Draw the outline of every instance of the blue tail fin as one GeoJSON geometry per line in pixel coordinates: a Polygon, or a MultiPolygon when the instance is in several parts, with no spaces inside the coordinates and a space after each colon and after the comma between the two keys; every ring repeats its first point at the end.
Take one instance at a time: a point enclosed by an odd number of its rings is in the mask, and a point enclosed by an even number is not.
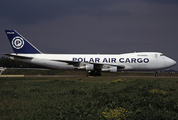
{"type": "Polygon", "coordinates": [[[25,53],[30,54],[37,54],[42,53],[34,46],[22,36],[17,32],[14,30],[5,30],[6,33],[11,45],[13,49],[14,53],[22,53],[27,54],[25,53]]]}

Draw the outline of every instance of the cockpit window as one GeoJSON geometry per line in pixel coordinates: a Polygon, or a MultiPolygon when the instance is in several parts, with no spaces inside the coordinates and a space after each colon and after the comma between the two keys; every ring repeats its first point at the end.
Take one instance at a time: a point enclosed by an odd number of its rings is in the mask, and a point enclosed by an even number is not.
{"type": "Polygon", "coordinates": [[[165,56],[162,54],[160,54],[160,56],[165,56]]]}

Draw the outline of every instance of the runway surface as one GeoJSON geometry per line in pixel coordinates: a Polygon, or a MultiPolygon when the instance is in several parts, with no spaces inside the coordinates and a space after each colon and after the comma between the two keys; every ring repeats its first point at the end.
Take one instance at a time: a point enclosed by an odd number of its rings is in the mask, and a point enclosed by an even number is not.
{"type": "MultiPolygon", "coordinates": [[[[62,77],[89,77],[87,76],[85,75],[0,75],[0,77],[60,77],[58,78],[62,77]]],[[[178,77],[172,76],[160,76],[156,77],[154,76],[94,76],[95,77],[122,77],[131,78],[135,77],[146,78],[178,78],[178,77]]],[[[89,76],[90,77],[94,77],[93,76],[89,76]]]]}
{"type": "Polygon", "coordinates": [[[85,75],[0,75],[0,77],[88,77],[85,75]]]}

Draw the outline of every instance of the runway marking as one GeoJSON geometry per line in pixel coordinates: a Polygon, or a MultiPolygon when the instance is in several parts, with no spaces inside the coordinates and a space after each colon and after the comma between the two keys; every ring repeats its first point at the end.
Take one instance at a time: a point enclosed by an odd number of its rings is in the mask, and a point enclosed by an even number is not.
{"type": "Polygon", "coordinates": [[[24,77],[24,75],[0,75],[0,77],[24,77]]]}
{"type": "Polygon", "coordinates": [[[23,77],[88,77],[85,75],[26,75],[23,77]]]}

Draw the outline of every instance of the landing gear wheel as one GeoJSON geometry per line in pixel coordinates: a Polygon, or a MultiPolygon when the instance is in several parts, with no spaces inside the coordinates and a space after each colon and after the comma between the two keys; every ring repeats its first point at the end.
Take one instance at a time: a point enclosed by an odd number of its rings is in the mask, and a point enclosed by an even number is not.
{"type": "Polygon", "coordinates": [[[87,71],[87,76],[93,76],[93,71],[87,71]]]}
{"type": "Polygon", "coordinates": [[[95,76],[101,76],[101,71],[95,71],[95,76]]]}
{"type": "Polygon", "coordinates": [[[101,76],[101,71],[88,71],[87,74],[87,76],[101,76]]]}

